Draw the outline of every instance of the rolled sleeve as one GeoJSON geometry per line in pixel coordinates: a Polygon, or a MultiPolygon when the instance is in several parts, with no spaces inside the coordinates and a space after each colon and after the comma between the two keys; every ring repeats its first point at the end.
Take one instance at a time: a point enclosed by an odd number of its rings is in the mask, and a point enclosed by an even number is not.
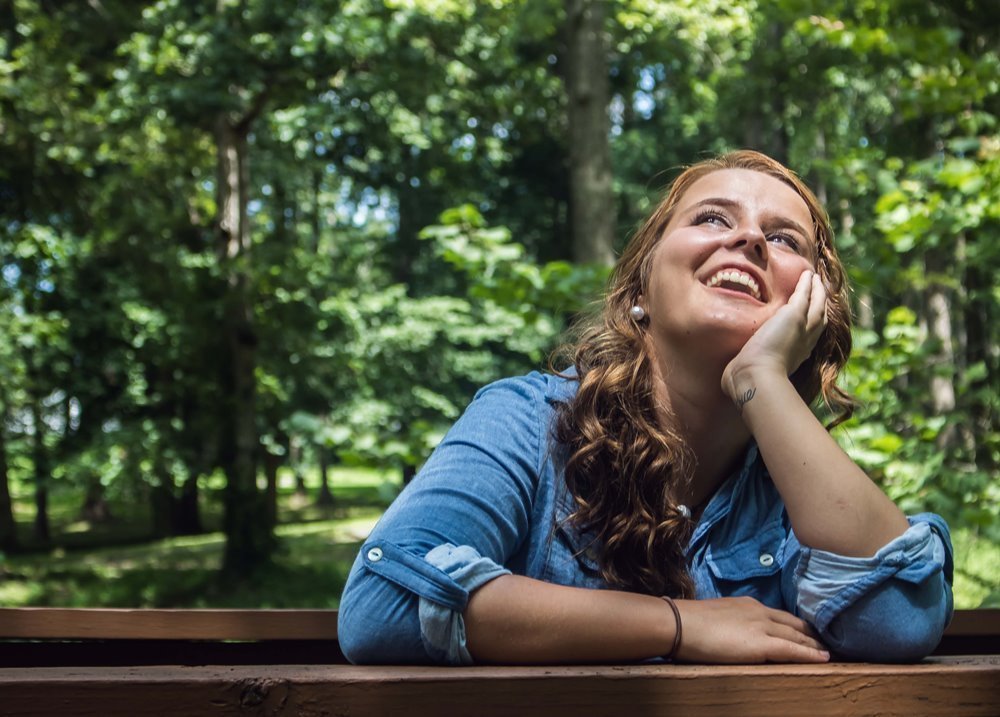
{"type": "MultiPolygon", "coordinates": [[[[421,633],[425,648],[433,660],[451,665],[468,665],[473,663],[472,655],[468,652],[463,615],[461,610],[421,595],[419,602],[419,618],[421,633]]],[[[434,549],[426,556],[427,563],[442,571],[468,594],[493,579],[512,572],[483,557],[471,546],[456,546],[446,544],[434,549]]]]}
{"type": "Polygon", "coordinates": [[[543,452],[542,430],[539,406],[544,400],[540,388],[529,379],[507,379],[481,390],[420,472],[384,515],[361,550],[348,578],[342,598],[338,632],[345,656],[354,663],[384,663],[388,662],[470,664],[462,616],[471,592],[508,571],[503,566],[529,535],[531,513],[543,452]]]}
{"type": "Polygon", "coordinates": [[[848,557],[803,546],[795,573],[798,612],[814,625],[827,645],[842,657],[879,661],[918,659],[930,653],[938,643],[952,613],[952,552],[947,524],[937,515],[923,514],[909,518],[911,528],[868,558],[848,557]]]}

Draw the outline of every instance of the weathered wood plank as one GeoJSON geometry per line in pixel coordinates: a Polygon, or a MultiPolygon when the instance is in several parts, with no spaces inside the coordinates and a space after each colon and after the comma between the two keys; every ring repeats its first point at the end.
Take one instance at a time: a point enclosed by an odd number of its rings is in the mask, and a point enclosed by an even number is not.
{"type": "Polygon", "coordinates": [[[321,610],[131,609],[0,608],[0,639],[158,639],[181,640],[337,640],[337,610],[321,610]]]}
{"type": "Polygon", "coordinates": [[[1000,654],[1000,609],[990,608],[980,608],[980,609],[956,611],[940,643],[935,650],[936,655],[1000,654]]]}
{"type": "Polygon", "coordinates": [[[951,621],[946,630],[947,635],[962,637],[988,635],[995,637],[1000,637],[1000,608],[979,608],[968,610],[956,610],[951,621]]]}
{"type": "Polygon", "coordinates": [[[1000,656],[968,658],[933,658],[917,665],[880,665],[866,664],[727,666],[480,667],[466,668],[317,666],[234,667],[230,666],[0,669],[0,713],[23,715],[150,715],[154,714],[269,715],[526,715],[670,715],[766,717],[803,713],[814,717],[864,715],[995,717],[1000,713],[1000,656]]]}
{"type": "Polygon", "coordinates": [[[336,640],[206,641],[156,640],[16,641],[0,641],[0,667],[59,667],[167,665],[240,665],[313,664],[318,665],[347,664],[336,640]]]}
{"type": "MultiPolygon", "coordinates": [[[[0,639],[158,639],[181,640],[187,639],[210,640],[337,640],[337,610],[162,609],[50,608],[0,608],[0,639]]],[[[987,637],[1000,639],[1000,609],[957,610],[946,632],[946,637],[987,637]]]]}

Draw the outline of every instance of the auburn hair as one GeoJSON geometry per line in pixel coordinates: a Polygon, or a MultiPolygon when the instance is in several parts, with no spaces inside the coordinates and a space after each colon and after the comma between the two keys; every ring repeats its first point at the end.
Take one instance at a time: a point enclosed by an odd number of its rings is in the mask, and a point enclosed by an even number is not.
{"type": "Polygon", "coordinates": [[[817,245],[816,267],[828,290],[828,324],[810,356],[791,376],[794,387],[809,405],[821,394],[833,417],[830,428],[849,418],[856,402],[835,383],[851,351],[851,321],[846,273],[833,245],[833,234],[826,211],[811,190],[790,170],[768,156],[742,149],[691,165],[678,176],[663,199],[626,246],[613,271],[601,310],[576,326],[577,339],[556,353],[553,360],[572,361],[579,385],[575,397],[557,406],[554,435],[565,461],[565,481],[577,507],[567,520],[593,541],[583,549],[596,557],[604,580],[613,587],[649,594],[693,598],[695,586],[687,570],[685,551],[695,523],[681,513],[675,497],[690,480],[696,459],[675,426],[658,414],[654,406],[653,366],[641,324],[631,319],[629,311],[647,291],[654,251],[686,190],[707,174],[724,169],[744,169],[760,172],[786,183],[804,200],[810,212],[817,245]]]}

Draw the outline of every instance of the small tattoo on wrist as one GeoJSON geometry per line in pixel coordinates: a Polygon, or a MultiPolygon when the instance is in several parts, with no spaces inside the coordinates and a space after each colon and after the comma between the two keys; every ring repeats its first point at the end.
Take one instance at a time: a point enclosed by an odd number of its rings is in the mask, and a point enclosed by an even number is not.
{"type": "Polygon", "coordinates": [[[742,414],[744,406],[753,398],[756,392],[755,386],[748,389],[736,399],[736,406],[738,413],[742,414]]]}

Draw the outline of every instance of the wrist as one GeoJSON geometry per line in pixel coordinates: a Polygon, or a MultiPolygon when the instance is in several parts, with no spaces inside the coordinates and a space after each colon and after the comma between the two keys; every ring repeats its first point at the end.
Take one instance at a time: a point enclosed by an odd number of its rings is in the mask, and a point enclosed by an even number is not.
{"type": "Polygon", "coordinates": [[[788,377],[780,368],[765,364],[746,364],[742,365],[730,365],[726,370],[723,376],[723,389],[739,410],[747,403],[761,385],[772,385],[777,381],[789,381],[788,377]]]}
{"type": "Polygon", "coordinates": [[[679,609],[675,601],[665,595],[660,598],[666,602],[671,610],[674,621],[674,629],[671,646],[668,652],[663,654],[662,658],[667,661],[676,661],[678,653],[680,649],[682,638],[682,621],[679,609]]]}

